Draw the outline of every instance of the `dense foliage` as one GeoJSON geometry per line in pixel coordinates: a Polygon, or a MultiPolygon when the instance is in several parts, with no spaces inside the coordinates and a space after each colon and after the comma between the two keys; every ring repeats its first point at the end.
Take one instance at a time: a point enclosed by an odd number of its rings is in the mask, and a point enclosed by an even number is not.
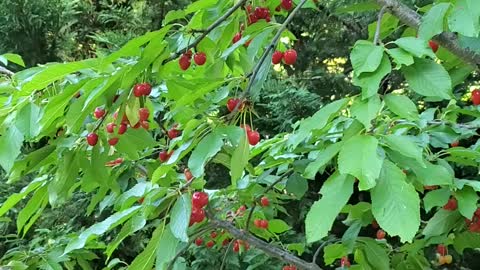
{"type": "MultiPolygon", "coordinates": [[[[8,233],[14,226],[19,236],[7,234],[0,239],[1,265],[15,269],[281,269],[412,269],[476,267],[464,254],[469,249],[480,248],[480,214],[478,208],[480,146],[478,141],[480,90],[472,90],[478,85],[477,60],[458,53],[471,50],[479,54],[480,8],[473,0],[439,1],[433,5],[425,3],[418,11],[422,14],[420,28],[406,26],[392,5],[388,10],[372,2],[346,6],[335,2],[273,0],[263,1],[198,0],[181,9],[171,11],[152,23],[161,29],[137,36],[147,26],[133,27],[134,19],[105,11],[98,18],[121,34],[127,23],[133,38],[117,50],[118,40],[97,53],[97,58],[33,67],[3,77],[0,87],[0,164],[6,176],[8,197],[0,205],[1,229],[8,233]],[[444,31],[457,33],[457,39],[440,41],[460,46],[450,52],[432,40],[444,31]],[[37,223],[54,208],[61,216],[51,216],[50,230],[37,223]],[[322,42],[322,36],[332,37],[321,51],[307,44],[322,42]],[[362,20],[374,22],[364,31],[362,20]],[[326,34],[335,25],[340,30],[326,34]],[[337,49],[340,39],[348,42],[337,49]],[[108,20],[116,15],[123,20],[108,20]]],[[[126,2],[97,1],[91,4],[100,13],[102,5],[125,5],[126,14],[134,14],[126,2]]],[[[23,60],[15,54],[3,54],[0,61],[24,66],[23,60]]],[[[62,13],[62,1],[46,1],[60,6],[39,5],[44,9],[62,13]]],[[[61,56],[42,58],[24,53],[26,61],[52,61],[61,56]]],[[[52,21],[50,26],[53,32],[61,25],[52,21]]],[[[76,58],[78,50],[64,50],[76,58]]],[[[49,34],[34,33],[35,37],[46,38],[49,34]]],[[[160,5],[156,1],[131,1],[160,5]]],[[[80,1],[71,6],[88,5],[80,1]]]]}

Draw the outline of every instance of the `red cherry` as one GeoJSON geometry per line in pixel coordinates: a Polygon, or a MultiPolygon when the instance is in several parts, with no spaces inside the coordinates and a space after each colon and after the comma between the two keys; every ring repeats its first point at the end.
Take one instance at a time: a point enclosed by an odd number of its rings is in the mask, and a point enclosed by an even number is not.
{"type": "Polygon", "coordinates": [[[242,38],[242,34],[239,32],[237,33],[236,33],[232,40],[232,42],[233,44],[237,42],[242,38]]]}
{"type": "Polygon", "coordinates": [[[214,246],[214,242],[213,241],[209,241],[206,243],[206,247],[208,248],[212,248],[214,246]]]}
{"type": "Polygon", "coordinates": [[[179,65],[181,69],[185,71],[186,70],[190,67],[191,63],[191,60],[189,55],[183,54],[179,59],[179,65]]]}
{"type": "Polygon", "coordinates": [[[171,128],[167,133],[169,138],[172,139],[173,139],[179,136],[180,135],[180,131],[175,128],[171,128]]]}
{"type": "Polygon", "coordinates": [[[116,160],[115,158],[115,162],[114,160],[115,164],[118,164],[116,165],[123,163],[124,159],[122,158],[117,158],[116,160]]]}
{"type": "Polygon", "coordinates": [[[198,237],[195,241],[195,243],[197,246],[201,246],[203,243],[203,239],[199,237],[199,239],[198,237]]]}
{"type": "Polygon", "coordinates": [[[160,152],[159,155],[159,159],[161,162],[165,162],[169,159],[170,155],[167,153],[168,152],[164,150],[160,152]]]}
{"type": "Polygon", "coordinates": [[[295,64],[297,57],[297,53],[294,49],[290,49],[286,51],[285,52],[283,58],[283,62],[288,65],[292,65],[295,64]]]}
{"type": "Polygon", "coordinates": [[[451,143],[451,147],[458,147],[459,145],[459,141],[455,141],[451,143]]]}
{"type": "Polygon", "coordinates": [[[141,122],[140,123],[141,127],[147,130],[149,130],[149,123],[147,121],[143,121],[141,122]]]}
{"type": "Polygon", "coordinates": [[[453,211],[457,209],[458,205],[457,204],[457,200],[454,198],[450,198],[448,201],[443,207],[445,210],[453,211]]]}
{"type": "Polygon", "coordinates": [[[254,12],[255,16],[259,19],[266,19],[269,15],[269,9],[264,7],[256,7],[254,12]]]}
{"type": "Polygon", "coordinates": [[[141,127],[141,122],[137,122],[134,126],[130,126],[133,127],[135,129],[137,129],[141,127]]]}
{"type": "Polygon", "coordinates": [[[284,53],[279,51],[275,51],[272,56],[272,63],[275,64],[279,64],[281,61],[284,55],[284,53]]]}
{"type": "Polygon", "coordinates": [[[121,135],[125,133],[128,127],[126,124],[122,123],[122,125],[121,123],[118,131],[118,134],[121,135]]]}
{"type": "Polygon", "coordinates": [[[271,18],[272,17],[268,16],[265,18],[266,22],[270,22],[271,20],[271,18]]]}
{"type": "Polygon", "coordinates": [[[480,232],[480,224],[478,223],[474,223],[470,224],[468,229],[469,229],[470,232],[480,232]]]}
{"type": "Polygon", "coordinates": [[[240,250],[240,245],[238,241],[234,241],[233,247],[233,251],[236,253],[238,253],[240,250]]]}
{"type": "Polygon", "coordinates": [[[139,119],[140,121],[144,121],[148,120],[149,116],[149,110],[146,108],[140,108],[139,111],[139,119]]]}
{"type": "Polygon", "coordinates": [[[187,182],[191,180],[192,180],[193,176],[191,172],[187,167],[185,170],[184,168],[184,174],[187,182]]]}
{"type": "Polygon", "coordinates": [[[195,64],[200,66],[205,64],[206,60],[206,54],[203,52],[199,52],[194,55],[194,60],[195,64]]]}
{"type": "Polygon", "coordinates": [[[95,146],[97,144],[98,140],[98,135],[95,133],[91,133],[87,135],[87,143],[91,146],[95,146]]]}
{"type": "Polygon", "coordinates": [[[133,89],[133,93],[135,97],[139,97],[143,96],[144,92],[142,84],[136,84],[133,89]]]}
{"type": "Polygon", "coordinates": [[[260,201],[262,206],[267,207],[265,206],[269,206],[269,200],[268,198],[264,196],[265,197],[262,197],[260,201]]]}
{"type": "Polygon", "coordinates": [[[116,124],[114,123],[109,123],[106,125],[106,129],[107,133],[113,133],[116,126],[116,124]]]}
{"type": "Polygon", "coordinates": [[[381,229],[379,229],[376,234],[376,238],[379,240],[380,240],[384,239],[386,235],[385,231],[384,231],[381,229]]]}
{"type": "Polygon", "coordinates": [[[239,126],[247,132],[251,131],[251,127],[247,124],[244,125],[242,124],[239,126]]]}
{"type": "Polygon", "coordinates": [[[122,120],[121,123],[123,124],[127,124],[128,126],[129,122],[129,121],[126,115],[125,114],[122,116],[122,120]]]}
{"type": "Polygon", "coordinates": [[[250,145],[254,146],[259,142],[260,138],[260,133],[259,135],[258,131],[254,131],[250,130],[252,131],[247,131],[247,135],[248,139],[250,145]]]}
{"type": "Polygon", "coordinates": [[[105,110],[103,108],[97,107],[94,112],[94,114],[95,118],[99,119],[103,117],[104,117],[105,113],[105,110]]]}
{"type": "Polygon", "coordinates": [[[142,86],[142,93],[144,96],[148,96],[150,95],[152,90],[152,86],[148,83],[143,83],[142,86]]]}
{"type": "Polygon", "coordinates": [[[429,45],[433,52],[436,53],[438,51],[439,45],[439,44],[432,40],[430,40],[429,43],[429,45]]]}
{"type": "Polygon", "coordinates": [[[350,267],[351,265],[349,260],[347,256],[343,256],[341,259],[341,267],[350,267]]]}
{"type": "Polygon", "coordinates": [[[260,225],[261,228],[266,229],[268,228],[268,220],[261,220],[259,225],[260,225]]]}
{"type": "Polygon", "coordinates": [[[211,236],[210,234],[211,238],[216,238],[217,236],[217,232],[216,233],[215,231],[211,232],[211,236]]]}
{"type": "Polygon", "coordinates": [[[255,23],[259,21],[258,20],[259,18],[253,13],[249,15],[248,19],[249,23],[248,24],[250,25],[255,23]]]}
{"type": "Polygon", "coordinates": [[[471,96],[471,100],[472,102],[475,106],[480,105],[480,89],[474,89],[472,92],[471,96]]]}
{"type": "Polygon", "coordinates": [[[230,240],[228,239],[224,239],[222,243],[222,246],[227,246],[230,242],[230,240]]]}
{"type": "Polygon", "coordinates": [[[205,217],[205,213],[203,209],[194,207],[192,207],[192,210],[190,220],[191,224],[198,223],[202,222],[203,221],[205,217]]]}
{"type": "Polygon", "coordinates": [[[208,204],[209,198],[207,193],[203,192],[194,192],[192,196],[192,206],[196,208],[202,208],[208,204]]]}
{"type": "Polygon", "coordinates": [[[282,8],[288,11],[292,9],[293,5],[292,0],[282,0],[281,3],[282,8]]]}
{"type": "Polygon", "coordinates": [[[261,228],[261,220],[259,219],[255,219],[254,222],[255,227],[260,228],[261,228]]]}
{"type": "Polygon", "coordinates": [[[188,50],[188,51],[183,54],[187,56],[188,56],[190,59],[193,54],[191,49],[188,50]]]}
{"type": "Polygon", "coordinates": [[[439,244],[436,249],[439,254],[443,256],[445,256],[447,253],[447,247],[445,245],[439,244]]]}
{"type": "Polygon", "coordinates": [[[246,7],[246,11],[249,13],[251,13],[252,9],[252,6],[251,5],[247,5],[246,7]]]}
{"type": "Polygon", "coordinates": [[[108,140],[109,145],[113,146],[117,144],[119,140],[119,138],[112,138],[108,140]]]}

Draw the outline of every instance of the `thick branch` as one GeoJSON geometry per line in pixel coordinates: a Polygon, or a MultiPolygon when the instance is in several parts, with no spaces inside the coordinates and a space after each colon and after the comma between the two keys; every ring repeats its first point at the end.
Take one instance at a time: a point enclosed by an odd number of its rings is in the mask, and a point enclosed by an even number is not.
{"type": "MultiPolygon", "coordinates": [[[[480,55],[466,48],[464,48],[458,43],[458,39],[454,33],[449,33],[445,32],[433,38],[434,40],[467,63],[468,63],[476,67],[480,64],[480,55]]],[[[402,22],[411,27],[418,29],[421,23],[421,16],[412,9],[396,0],[376,0],[377,3],[382,6],[386,6],[392,14],[399,18],[402,22]]]]}
{"type": "Polygon", "coordinates": [[[213,30],[221,24],[239,8],[244,5],[247,0],[241,0],[237,3],[230,9],[218,19],[207,28],[202,33],[194,42],[190,44],[186,47],[179,50],[168,58],[163,61],[163,65],[164,64],[177,58],[182,54],[189,50],[190,49],[195,47],[213,30]]]}
{"type": "Polygon", "coordinates": [[[4,74],[10,77],[14,75],[14,72],[11,71],[4,67],[0,66],[0,74],[4,74]]]}
{"type": "Polygon", "coordinates": [[[223,221],[209,217],[211,223],[216,227],[222,228],[230,233],[234,237],[245,241],[259,249],[263,251],[270,256],[275,257],[284,261],[288,263],[296,266],[300,269],[309,270],[323,270],[315,264],[307,262],[284,250],[276,246],[270,244],[266,242],[255,237],[249,233],[239,229],[235,227],[229,222],[223,221]]]}

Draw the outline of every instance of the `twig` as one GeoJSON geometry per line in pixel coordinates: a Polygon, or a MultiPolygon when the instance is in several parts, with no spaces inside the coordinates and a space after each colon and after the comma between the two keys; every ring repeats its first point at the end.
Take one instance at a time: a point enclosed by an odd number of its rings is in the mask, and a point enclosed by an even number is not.
{"type": "Polygon", "coordinates": [[[222,23],[239,8],[248,0],[241,0],[238,2],[230,9],[223,15],[213,23],[206,29],[205,29],[199,37],[186,47],[179,50],[168,58],[163,61],[163,65],[164,64],[177,58],[182,54],[192,48],[196,47],[208,34],[222,23]]]}
{"type": "Polygon", "coordinates": [[[223,259],[222,258],[222,263],[219,270],[223,270],[223,268],[225,264],[227,255],[230,250],[230,248],[233,242],[234,242],[233,240],[231,241],[230,242],[225,252],[223,259]]]}
{"type": "Polygon", "coordinates": [[[312,261],[312,263],[316,264],[316,262],[317,258],[320,253],[321,250],[328,244],[335,241],[337,239],[330,239],[325,241],[319,246],[314,254],[312,261]]]}
{"type": "Polygon", "coordinates": [[[267,254],[271,256],[279,259],[285,262],[296,266],[300,269],[309,270],[323,270],[318,265],[308,262],[296,256],[285,250],[273,245],[266,242],[255,237],[248,232],[239,229],[234,226],[229,222],[216,219],[207,211],[207,215],[211,223],[216,227],[221,228],[227,231],[234,237],[237,239],[240,239],[247,242],[253,246],[263,251],[267,254]]]}
{"type": "Polygon", "coordinates": [[[6,68],[2,66],[0,66],[0,74],[4,74],[8,76],[9,77],[13,76],[14,74],[15,73],[6,68]]]}
{"type": "Polygon", "coordinates": [[[387,8],[387,6],[383,6],[380,10],[378,16],[378,17],[375,34],[374,37],[374,42],[373,40],[374,45],[379,45],[380,37],[381,26],[381,22],[387,8]]]}

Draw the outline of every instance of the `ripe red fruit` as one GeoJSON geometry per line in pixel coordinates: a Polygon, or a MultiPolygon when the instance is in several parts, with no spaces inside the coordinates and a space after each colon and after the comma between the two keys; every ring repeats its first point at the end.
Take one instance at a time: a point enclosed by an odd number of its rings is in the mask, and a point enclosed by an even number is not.
{"type": "Polygon", "coordinates": [[[140,108],[138,112],[139,114],[139,119],[140,121],[144,121],[148,120],[149,116],[149,110],[146,108],[140,108]]]}
{"type": "Polygon", "coordinates": [[[179,65],[181,69],[185,71],[186,70],[190,67],[191,63],[191,59],[189,58],[192,57],[185,54],[183,54],[179,59],[179,65]]]}
{"type": "Polygon", "coordinates": [[[208,241],[206,244],[207,248],[212,248],[214,246],[214,242],[212,241],[208,241]]]}
{"type": "Polygon", "coordinates": [[[140,97],[144,95],[144,90],[143,90],[144,88],[142,84],[136,84],[133,89],[133,93],[135,97],[140,97]]]}
{"type": "Polygon", "coordinates": [[[480,224],[478,223],[472,223],[468,226],[470,227],[468,228],[470,232],[480,232],[480,224]]]}
{"type": "Polygon", "coordinates": [[[279,51],[275,51],[272,56],[272,63],[275,64],[279,64],[281,61],[284,55],[284,53],[279,51]]]}
{"type": "Polygon", "coordinates": [[[103,108],[97,107],[94,112],[94,114],[95,118],[99,119],[103,117],[104,117],[105,113],[105,110],[103,108]]]}
{"type": "Polygon", "coordinates": [[[265,197],[262,197],[260,201],[262,206],[267,207],[265,206],[269,206],[269,200],[268,198],[264,196],[265,197]]]}
{"type": "Polygon", "coordinates": [[[259,135],[258,131],[254,131],[250,130],[252,131],[247,131],[247,135],[248,139],[250,145],[254,146],[259,142],[260,138],[260,133],[259,135]]]}
{"type": "Polygon", "coordinates": [[[159,160],[162,162],[166,162],[169,158],[170,157],[169,153],[166,153],[168,152],[164,150],[160,152],[159,155],[159,160]]]}
{"type": "Polygon", "coordinates": [[[268,8],[262,7],[256,7],[254,12],[255,16],[259,19],[265,19],[269,16],[269,12],[268,8]]]}
{"type": "Polygon", "coordinates": [[[227,238],[228,239],[224,239],[222,243],[222,246],[225,246],[229,244],[230,242],[231,241],[227,238]]]}
{"type": "Polygon", "coordinates": [[[152,90],[152,86],[148,83],[143,83],[142,86],[142,92],[144,96],[148,96],[150,95],[152,90]]]}
{"type": "Polygon", "coordinates": [[[109,123],[106,125],[106,129],[107,133],[113,133],[116,126],[116,124],[114,123],[109,123]]]}
{"type": "Polygon", "coordinates": [[[261,220],[259,225],[260,225],[261,228],[266,229],[268,228],[268,224],[269,224],[267,220],[261,220]]]}
{"type": "Polygon", "coordinates": [[[217,236],[217,232],[213,231],[212,231],[210,236],[212,237],[210,238],[216,238],[217,236]]]}
{"type": "Polygon", "coordinates": [[[194,192],[192,196],[192,206],[196,208],[202,208],[207,205],[209,200],[208,195],[207,193],[203,192],[194,192]]]}
{"type": "Polygon", "coordinates": [[[439,244],[436,249],[439,254],[443,256],[445,256],[447,253],[447,247],[445,245],[439,244]]]}
{"type": "Polygon", "coordinates": [[[286,10],[288,11],[292,9],[293,5],[292,0],[282,0],[281,3],[281,7],[286,10]]]}
{"type": "Polygon", "coordinates": [[[172,129],[168,130],[167,134],[170,139],[173,139],[179,136],[180,135],[180,131],[175,128],[170,128],[172,129]]]}
{"type": "Polygon", "coordinates": [[[195,240],[195,244],[198,246],[201,246],[203,243],[203,239],[202,238],[198,238],[195,240]]]}
{"type": "Polygon", "coordinates": [[[351,265],[349,260],[347,256],[343,256],[341,259],[341,267],[350,267],[351,265]]]}
{"type": "Polygon", "coordinates": [[[115,161],[115,164],[119,164],[123,163],[124,159],[122,158],[119,158],[115,159],[114,163],[115,161]]]}
{"type": "Polygon", "coordinates": [[[438,51],[439,45],[439,44],[432,40],[430,40],[429,43],[429,45],[433,52],[436,53],[438,51]]]}
{"type": "Polygon", "coordinates": [[[185,170],[184,168],[184,174],[187,182],[191,180],[192,180],[193,176],[191,172],[187,167],[185,170]]]}
{"type": "Polygon", "coordinates": [[[457,200],[454,198],[450,198],[448,201],[443,207],[445,210],[453,211],[456,210],[458,205],[457,204],[457,200]]]}
{"type": "Polygon", "coordinates": [[[459,141],[455,141],[451,143],[451,147],[458,147],[459,145],[459,141]]]}
{"type": "Polygon", "coordinates": [[[232,40],[232,42],[233,44],[237,42],[242,38],[242,34],[239,32],[237,33],[236,33],[232,40]]]}
{"type": "Polygon", "coordinates": [[[205,217],[205,213],[203,209],[194,207],[192,207],[191,215],[190,220],[190,224],[198,223],[203,221],[205,217]]]}
{"type": "Polygon", "coordinates": [[[143,121],[141,122],[140,123],[141,127],[147,130],[149,130],[149,123],[147,121],[143,121]]]}
{"type": "Polygon", "coordinates": [[[257,22],[258,22],[258,20],[259,18],[253,13],[249,15],[248,19],[249,21],[249,25],[253,24],[257,22]]]}
{"type": "Polygon", "coordinates": [[[247,124],[244,125],[242,124],[239,126],[246,131],[246,132],[251,131],[251,127],[247,124]]]}
{"type": "Polygon", "coordinates": [[[376,238],[379,240],[380,240],[384,239],[386,235],[385,231],[384,231],[381,229],[379,229],[376,234],[376,238]]]}
{"type": "Polygon", "coordinates": [[[195,64],[200,66],[205,64],[206,60],[206,54],[203,52],[199,52],[194,55],[194,60],[195,64]]]}
{"type": "Polygon", "coordinates": [[[283,62],[288,65],[292,65],[295,64],[297,57],[297,53],[294,49],[290,49],[286,51],[285,52],[283,56],[283,62]]]}
{"type": "MultiPolygon", "coordinates": [[[[231,113],[235,108],[241,101],[239,98],[230,98],[227,102],[227,108],[231,113]]],[[[239,107],[239,110],[241,110],[243,106],[241,104],[239,107]]]]}
{"type": "Polygon", "coordinates": [[[260,228],[261,228],[261,224],[260,226],[261,220],[259,219],[255,219],[254,222],[255,227],[260,228]]]}
{"type": "Polygon", "coordinates": [[[472,102],[475,106],[480,105],[480,89],[474,89],[472,92],[471,96],[471,100],[472,102]]]}
{"type": "Polygon", "coordinates": [[[236,254],[237,253],[240,251],[240,245],[237,239],[236,242],[235,240],[233,246],[233,250],[236,254]]]}
{"type": "Polygon", "coordinates": [[[98,135],[95,133],[91,133],[87,135],[87,143],[91,146],[95,146],[97,144],[98,140],[98,135]]]}
{"type": "Polygon", "coordinates": [[[109,145],[113,146],[117,144],[119,140],[119,138],[112,138],[108,140],[109,145]]]}
{"type": "Polygon", "coordinates": [[[122,125],[121,123],[118,131],[118,134],[121,135],[125,133],[128,127],[126,124],[122,123],[122,125]]]}

